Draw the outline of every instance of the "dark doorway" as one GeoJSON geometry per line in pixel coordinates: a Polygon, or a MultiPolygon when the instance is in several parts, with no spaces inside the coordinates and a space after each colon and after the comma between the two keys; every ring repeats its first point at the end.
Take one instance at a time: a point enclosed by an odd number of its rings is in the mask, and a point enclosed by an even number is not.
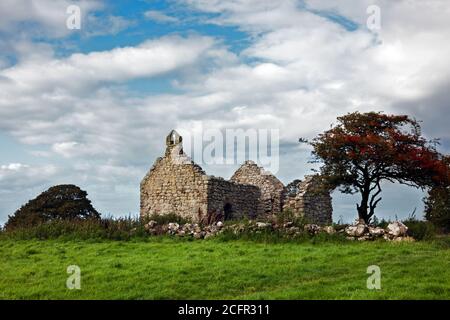
{"type": "Polygon", "coordinates": [[[226,203],[224,206],[224,220],[228,220],[231,219],[232,215],[232,205],[230,203],[226,203]]]}

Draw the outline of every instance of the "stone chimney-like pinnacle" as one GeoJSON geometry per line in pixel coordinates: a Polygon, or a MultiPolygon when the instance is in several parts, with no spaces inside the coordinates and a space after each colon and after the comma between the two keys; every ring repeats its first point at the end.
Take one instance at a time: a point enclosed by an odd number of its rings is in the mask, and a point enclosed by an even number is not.
{"type": "Polygon", "coordinates": [[[171,131],[167,137],[166,138],[166,146],[169,147],[177,145],[182,143],[182,136],[178,134],[179,133],[175,130],[171,130],[171,131]]]}
{"type": "Polygon", "coordinates": [[[183,154],[182,136],[176,131],[172,130],[168,135],[166,138],[166,156],[169,156],[173,158],[183,154]]]}

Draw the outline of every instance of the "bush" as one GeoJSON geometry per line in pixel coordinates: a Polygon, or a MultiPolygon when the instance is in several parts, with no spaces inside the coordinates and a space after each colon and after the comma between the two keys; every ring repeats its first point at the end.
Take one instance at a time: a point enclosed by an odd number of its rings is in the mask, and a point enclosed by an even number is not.
{"type": "Polygon", "coordinates": [[[292,222],[294,226],[301,227],[302,227],[310,222],[306,219],[306,218],[295,215],[293,211],[291,209],[288,209],[284,210],[273,218],[275,223],[281,225],[287,222],[292,222]]]}
{"type": "Polygon", "coordinates": [[[25,228],[38,226],[45,223],[57,220],[93,220],[100,219],[100,215],[93,207],[90,201],[87,197],[87,193],[74,185],[59,185],[50,188],[33,199],[16,211],[12,216],[8,216],[8,220],[5,225],[5,230],[11,230],[17,228],[25,228]]]}
{"type": "Polygon", "coordinates": [[[21,240],[32,239],[71,239],[75,240],[96,239],[123,240],[129,240],[133,238],[143,238],[148,236],[138,218],[126,217],[128,218],[85,219],[87,220],[57,220],[49,221],[36,225],[23,227],[23,226],[2,231],[1,236],[5,238],[9,238],[21,240]]]}
{"type": "Polygon", "coordinates": [[[420,221],[413,217],[408,218],[408,219],[403,221],[403,222],[408,228],[408,235],[412,237],[417,240],[430,240],[435,238],[436,234],[436,230],[435,226],[431,223],[427,221],[420,221]]]}
{"type": "Polygon", "coordinates": [[[375,227],[379,227],[384,229],[387,228],[387,227],[390,222],[386,220],[383,217],[380,221],[375,215],[372,219],[372,220],[371,224],[375,226],[375,227]]]}
{"type": "Polygon", "coordinates": [[[425,200],[425,218],[432,223],[438,228],[445,232],[450,232],[450,187],[445,188],[441,187],[442,188],[434,188],[429,191],[428,196],[425,200]]]}

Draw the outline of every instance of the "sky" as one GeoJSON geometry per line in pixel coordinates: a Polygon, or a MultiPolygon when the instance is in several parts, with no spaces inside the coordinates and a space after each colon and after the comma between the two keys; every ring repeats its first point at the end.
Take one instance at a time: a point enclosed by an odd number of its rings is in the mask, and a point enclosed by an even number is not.
{"type": "MultiPolygon", "coordinates": [[[[355,111],[382,111],[388,113],[407,114],[421,121],[423,132],[426,138],[440,138],[439,152],[448,153],[450,147],[449,114],[450,62],[450,7],[447,0],[345,0],[335,1],[313,0],[166,0],[107,1],[103,0],[1,0],[0,8],[0,225],[24,203],[53,185],[72,183],[87,191],[94,206],[104,215],[136,215],[139,211],[139,183],[155,160],[164,153],[166,135],[174,128],[190,132],[209,129],[274,129],[279,131],[279,168],[276,173],[283,183],[302,178],[318,165],[310,163],[312,150],[297,141],[300,137],[311,139],[330,127],[340,115],[355,111]],[[80,29],[69,29],[67,8],[72,5],[80,7],[80,29]],[[367,23],[373,16],[373,4],[379,8],[379,29],[367,23]]],[[[415,211],[419,219],[423,213],[423,191],[404,186],[385,184],[381,203],[375,215],[380,218],[405,218],[415,211]]],[[[357,195],[342,195],[337,191],[333,192],[334,220],[352,221],[356,216],[357,195]]],[[[199,162],[207,173],[229,178],[239,165],[210,165],[199,162]]]]}

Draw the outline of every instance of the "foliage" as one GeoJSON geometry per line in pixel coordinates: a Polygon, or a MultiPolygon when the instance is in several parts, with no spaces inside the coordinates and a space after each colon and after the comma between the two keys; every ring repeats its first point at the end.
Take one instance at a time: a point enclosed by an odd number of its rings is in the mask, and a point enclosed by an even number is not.
{"type": "MultiPolygon", "coordinates": [[[[225,217],[222,213],[213,212],[211,212],[202,215],[200,211],[198,216],[199,220],[199,224],[203,226],[210,225],[224,220],[226,215],[225,213],[225,217]]],[[[230,219],[225,219],[228,220],[230,219]]]]}
{"type": "Polygon", "coordinates": [[[118,240],[127,240],[147,237],[145,230],[139,219],[130,217],[122,218],[114,218],[113,217],[100,219],[83,219],[61,220],[54,220],[30,226],[21,226],[11,229],[4,230],[1,234],[1,238],[21,240],[26,239],[38,239],[42,240],[49,239],[71,239],[76,240],[95,239],[118,240]]]}
{"type": "Polygon", "coordinates": [[[31,227],[56,220],[92,220],[99,219],[100,215],[93,207],[90,201],[87,197],[87,193],[74,185],[58,185],[50,188],[34,199],[30,200],[27,204],[18,209],[12,216],[8,216],[8,220],[5,225],[5,229],[9,230],[21,227],[31,227]]]}
{"type": "Polygon", "coordinates": [[[379,227],[384,229],[388,226],[389,222],[383,218],[380,220],[374,215],[372,218],[371,224],[375,226],[375,227],[379,227]]]}
{"type": "Polygon", "coordinates": [[[302,227],[306,224],[311,223],[305,218],[297,215],[290,209],[285,209],[280,213],[278,214],[273,217],[273,221],[277,224],[281,225],[288,222],[292,222],[294,226],[301,227],[302,227]]]}
{"type": "Polygon", "coordinates": [[[428,196],[425,200],[425,218],[432,223],[441,230],[445,232],[450,232],[450,187],[436,187],[429,190],[428,196]]]}
{"type": "Polygon", "coordinates": [[[433,224],[427,221],[422,221],[418,220],[413,216],[412,216],[402,222],[408,227],[408,235],[412,237],[417,240],[431,240],[435,238],[436,234],[436,229],[433,224]]]}
{"type": "Polygon", "coordinates": [[[320,170],[330,188],[340,187],[344,193],[361,193],[361,202],[357,205],[358,217],[369,223],[373,216],[377,205],[381,200],[381,185],[383,181],[395,182],[421,188],[445,184],[449,179],[449,171],[435,147],[436,141],[428,141],[422,137],[419,123],[405,115],[389,115],[374,112],[364,113],[354,112],[338,118],[338,124],[314,139],[311,143],[316,161],[324,162],[320,170]]]}

